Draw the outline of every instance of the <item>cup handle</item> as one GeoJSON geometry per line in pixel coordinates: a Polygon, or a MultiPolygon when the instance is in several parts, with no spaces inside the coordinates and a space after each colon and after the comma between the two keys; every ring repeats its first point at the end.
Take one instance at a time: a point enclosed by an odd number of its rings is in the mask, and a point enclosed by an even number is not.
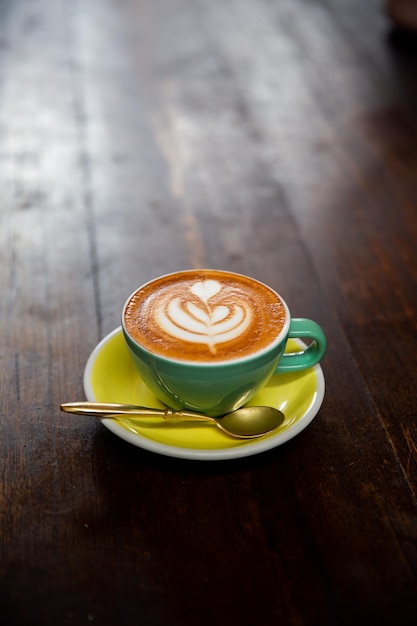
{"type": "Polygon", "coordinates": [[[327,346],[327,340],[321,327],[315,322],[311,320],[302,318],[296,318],[291,320],[288,338],[310,339],[312,342],[307,348],[299,352],[289,353],[284,353],[281,357],[276,370],[276,373],[292,372],[309,368],[317,364],[325,354],[327,346]]]}

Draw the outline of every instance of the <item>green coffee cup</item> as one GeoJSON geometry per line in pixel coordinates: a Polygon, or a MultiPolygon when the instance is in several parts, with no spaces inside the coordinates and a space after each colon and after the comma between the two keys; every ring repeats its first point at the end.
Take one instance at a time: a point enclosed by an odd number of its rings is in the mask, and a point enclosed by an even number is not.
{"type": "Polygon", "coordinates": [[[326,352],[326,338],[320,326],[312,320],[300,318],[291,319],[288,307],[282,297],[269,287],[254,279],[238,274],[217,270],[187,270],[160,277],[142,286],[127,299],[122,312],[122,328],[129,351],[140,376],[153,393],[166,405],[176,410],[187,409],[213,416],[219,416],[243,406],[275,374],[302,370],[315,366],[326,352]],[[302,351],[290,354],[284,354],[288,338],[299,338],[310,343],[302,351]]]}

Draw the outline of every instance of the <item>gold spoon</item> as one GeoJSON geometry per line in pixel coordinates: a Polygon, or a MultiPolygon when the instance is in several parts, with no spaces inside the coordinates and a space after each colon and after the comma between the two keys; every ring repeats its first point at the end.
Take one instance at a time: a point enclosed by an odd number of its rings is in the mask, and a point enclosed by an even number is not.
{"type": "Polygon", "coordinates": [[[254,438],[263,436],[277,429],[283,422],[285,418],[282,412],[275,408],[263,406],[252,406],[240,408],[221,417],[211,417],[198,413],[186,411],[173,411],[169,409],[157,409],[125,404],[83,402],[61,403],[61,411],[92,416],[100,418],[110,418],[120,416],[125,416],[131,419],[136,417],[140,418],[147,417],[161,417],[166,420],[177,419],[191,421],[208,421],[215,423],[217,427],[230,436],[245,439],[254,438]]]}

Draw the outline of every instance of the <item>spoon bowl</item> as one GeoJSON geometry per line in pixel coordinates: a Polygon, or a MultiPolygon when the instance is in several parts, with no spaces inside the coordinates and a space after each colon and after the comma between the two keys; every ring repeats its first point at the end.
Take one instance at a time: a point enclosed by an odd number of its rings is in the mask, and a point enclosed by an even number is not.
{"type": "Polygon", "coordinates": [[[201,421],[214,423],[221,431],[230,436],[241,439],[250,439],[264,436],[274,431],[282,425],[285,418],[282,412],[272,407],[262,406],[251,406],[238,409],[220,417],[211,417],[200,413],[185,411],[173,411],[169,409],[156,409],[133,405],[109,403],[79,402],[61,404],[61,410],[65,412],[93,416],[99,418],[115,418],[124,416],[130,419],[152,417],[161,417],[166,420],[201,421]]]}

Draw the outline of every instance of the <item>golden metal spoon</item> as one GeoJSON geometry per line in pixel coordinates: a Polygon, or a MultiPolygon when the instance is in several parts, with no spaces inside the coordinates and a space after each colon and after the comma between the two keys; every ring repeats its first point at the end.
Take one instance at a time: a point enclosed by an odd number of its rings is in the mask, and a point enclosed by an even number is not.
{"type": "Polygon", "coordinates": [[[240,408],[221,417],[211,417],[198,413],[186,411],[173,411],[169,409],[157,409],[125,404],[102,403],[88,402],[61,403],[61,411],[92,416],[100,418],[109,418],[121,416],[131,418],[161,417],[166,420],[176,419],[190,421],[210,421],[227,434],[233,437],[245,439],[261,437],[275,430],[283,423],[285,418],[282,412],[275,408],[262,406],[252,406],[240,408]]]}

